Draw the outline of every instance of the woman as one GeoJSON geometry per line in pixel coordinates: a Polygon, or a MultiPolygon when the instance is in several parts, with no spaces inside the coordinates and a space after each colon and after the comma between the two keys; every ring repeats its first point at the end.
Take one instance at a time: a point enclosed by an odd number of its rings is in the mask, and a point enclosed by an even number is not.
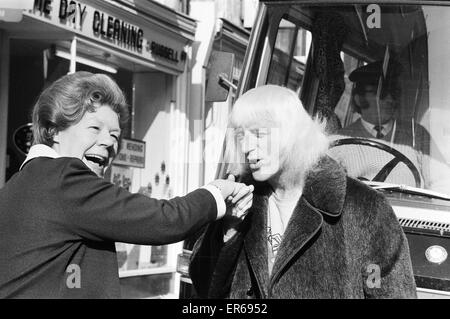
{"type": "Polygon", "coordinates": [[[266,85],[248,91],[237,100],[232,111],[230,122],[232,128],[228,141],[227,152],[231,171],[255,186],[253,205],[242,223],[237,223],[232,227],[221,220],[209,225],[195,245],[190,268],[190,273],[196,292],[200,297],[219,298],[405,298],[416,296],[415,286],[406,238],[388,202],[381,194],[358,181],[347,177],[343,168],[327,156],[328,140],[324,133],[324,124],[310,118],[295,93],[289,89],[271,85],[266,85]]]}
{"type": "Polygon", "coordinates": [[[251,204],[252,188],[232,181],[218,180],[183,197],[178,197],[171,200],[155,200],[139,194],[132,194],[100,178],[117,153],[122,130],[127,120],[127,108],[123,93],[114,81],[106,75],[79,72],[63,77],[42,92],[33,110],[33,128],[34,144],[21,168],[0,191],[0,231],[2,235],[0,243],[0,298],[91,298],[120,297],[120,291],[115,242],[121,242],[148,245],[161,245],[180,241],[207,223],[223,216],[226,210],[224,198],[231,197],[235,215],[240,216],[251,204]]]}

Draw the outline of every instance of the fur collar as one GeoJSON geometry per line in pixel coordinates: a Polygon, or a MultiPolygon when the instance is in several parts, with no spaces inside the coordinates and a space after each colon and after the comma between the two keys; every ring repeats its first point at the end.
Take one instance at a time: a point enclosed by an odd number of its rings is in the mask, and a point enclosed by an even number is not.
{"type": "Polygon", "coordinates": [[[303,192],[304,198],[313,206],[324,214],[335,217],[339,216],[342,212],[345,200],[347,181],[346,172],[344,168],[334,160],[327,156],[323,156],[314,168],[312,168],[307,175],[303,192]]]}
{"type": "MultiPolygon", "coordinates": [[[[309,204],[322,213],[329,216],[336,217],[340,215],[342,211],[345,199],[347,179],[345,169],[329,156],[323,156],[314,167],[309,170],[306,177],[302,196],[309,204]]],[[[243,178],[243,182],[247,184],[253,184],[255,187],[255,194],[261,196],[268,197],[273,190],[267,182],[257,182],[250,178],[243,178]]]]}

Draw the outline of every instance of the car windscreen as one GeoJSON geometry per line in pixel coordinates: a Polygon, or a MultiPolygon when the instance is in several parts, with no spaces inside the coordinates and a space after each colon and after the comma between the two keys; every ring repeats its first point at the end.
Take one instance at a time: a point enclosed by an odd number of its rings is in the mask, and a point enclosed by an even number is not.
{"type": "Polygon", "coordinates": [[[268,7],[278,31],[273,33],[271,58],[266,77],[266,83],[286,86],[296,91],[309,113],[327,120],[327,130],[331,140],[330,155],[345,166],[350,176],[363,180],[413,187],[450,195],[450,41],[450,6],[400,5],[355,5],[329,6],[323,5],[289,5],[268,7]]]}

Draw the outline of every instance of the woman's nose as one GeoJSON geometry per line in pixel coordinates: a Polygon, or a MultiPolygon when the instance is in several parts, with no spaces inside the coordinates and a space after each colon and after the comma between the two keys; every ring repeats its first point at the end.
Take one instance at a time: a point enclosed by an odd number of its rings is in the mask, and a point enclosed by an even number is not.
{"type": "Polygon", "coordinates": [[[98,141],[100,145],[103,145],[107,147],[114,145],[115,139],[110,135],[109,131],[105,130],[101,130],[103,131],[99,134],[99,138],[98,141]]]}

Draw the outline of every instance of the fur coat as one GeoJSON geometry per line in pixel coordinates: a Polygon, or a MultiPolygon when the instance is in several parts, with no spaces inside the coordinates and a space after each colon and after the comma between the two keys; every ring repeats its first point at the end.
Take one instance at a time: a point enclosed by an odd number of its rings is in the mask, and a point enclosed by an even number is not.
{"type": "Polygon", "coordinates": [[[270,276],[268,271],[267,214],[269,191],[263,184],[255,188],[253,205],[236,235],[224,244],[222,220],[208,226],[195,244],[190,265],[190,274],[196,294],[201,298],[416,298],[416,290],[409,252],[408,242],[388,201],[382,194],[347,176],[345,170],[330,157],[323,157],[307,175],[303,191],[286,228],[270,276]]]}

